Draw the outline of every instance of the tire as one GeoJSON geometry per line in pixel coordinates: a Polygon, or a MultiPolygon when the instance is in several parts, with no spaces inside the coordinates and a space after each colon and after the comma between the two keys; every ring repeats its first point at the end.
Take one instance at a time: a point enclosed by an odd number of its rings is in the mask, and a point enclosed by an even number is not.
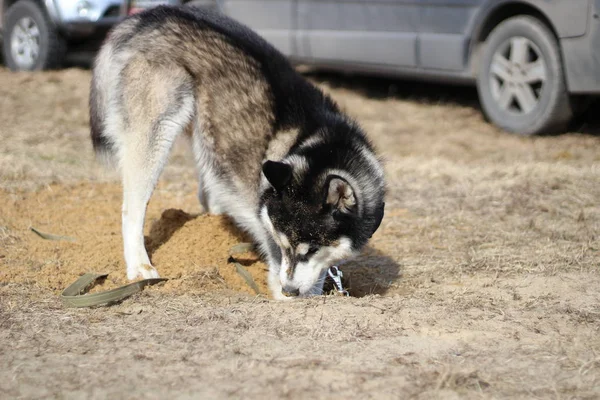
{"type": "Polygon", "coordinates": [[[556,38],[546,25],[536,18],[529,16],[518,16],[507,19],[495,27],[484,44],[477,82],[477,87],[481,104],[486,117],[496,125],[510,132],[525,135],[560,132],[567,126],[573,114],[563,71],[561,55],[556,38]]]}
{"type": "Polygon", "coordinates": [[[3,55],[5,64],[13,71],[28,71],[60,68],[66,51],[66,42],[60,35],[55,26],[41,7],[34,0],[19,0],[8,9],[5,19],[3,39],[3,55]],[[21,52],[18,48],[21,43],[21,52]],[[35,33],[37,28],[37,36],[35,33]]]}

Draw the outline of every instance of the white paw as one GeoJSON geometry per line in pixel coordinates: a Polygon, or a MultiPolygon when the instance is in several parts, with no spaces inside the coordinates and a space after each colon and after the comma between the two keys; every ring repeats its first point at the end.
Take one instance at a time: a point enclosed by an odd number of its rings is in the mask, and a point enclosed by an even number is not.
{"type": "Polygon", "coordinates": [[[149,279],[156,278],[160,277],[157,270],[152,266],[148,264],[140,264],[135,268],[128,268],[127,272],[127,276],[129,280],[134,280],[138,278],[149,279]]]}

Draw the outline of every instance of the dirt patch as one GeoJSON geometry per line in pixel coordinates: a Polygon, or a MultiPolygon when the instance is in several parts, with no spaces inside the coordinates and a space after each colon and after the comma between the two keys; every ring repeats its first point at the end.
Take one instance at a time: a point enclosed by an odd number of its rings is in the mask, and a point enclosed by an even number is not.
{"type": "MultiPolygon", "coordinates": [[[[5,233],[4,245],[0,252],[0,283],[25,283],[57,292],[62,290],[85,272],[110,273],[109,277],[101,284],[94,287],[91,292],[111,289],[128,283],[123,259],[120,212],[122,191],[118,184],[94,184],[60,185],[55,184],[38,191],[12,192],[0,191],[0,203],[5,205],[5,211],[0,218],[0,223],[5,233]],[[75,240],[46,240],[31,232],[31,226],[42,232],[67,237],[75,240]]],[[[171,197],[159,188],[148,207],[145,241],[150,258],[162,277],[170,280],[153,289],[165,293],[183,292],[200,294],[216,290],[230,290],[251,295],[257,295],[229,260],[229,251],[236,244],[250,242],[250,237],[241,232],[228,218],[194,212],[198,207],[192,195],[175,204],[184,205],[188,211],[168,207],[171,197]]],[[[395,264],[377,249],[369,248],[363,256],[342,268],[347,273],[344,282],[355,296],[383,292],[388,286],[378,281],[387,276],[381,272],[395,264]]],[[[262,295],[269,296],[267,285],[268,268],[256,253],[248,252],[234,257],[249,272],[262,295]]]]}
{"type": "MultiPolygon", "coordinates": [[[[0,201],[7,206],[7,212],[3,216],[8,222],[5,227],[11,232],[13,244],[5,246],[1,253],[0,283],[16,282],[27,283],[59,292],[85,272],[110,273],[108,279],[94,290],[110,289],[127,283],[123,259],[120,226],[120,186],[115,184],[97,184],[70,186],[53,185],[43,191],[18,194],[0,193],[0,201]],[[70,236],[75,242],[45,240],[29,231],[30,225],[44,232],[70,236]]],[[[226,217],[218,216],[191,214],[178,209],[162,209],[159,205],[167,200],[158,195],[149,207],[146,240],[147,247],[153,263],[168,281],[155,290],[167,292],[201,292],[218,289],[228,289],[254,294],[228,261],[228,251],[234,245],[247,240],[226,217]]],[[[266,266],[254,255],[247,255],[245,264],[262,291],[266,295],[266,266]]]]}

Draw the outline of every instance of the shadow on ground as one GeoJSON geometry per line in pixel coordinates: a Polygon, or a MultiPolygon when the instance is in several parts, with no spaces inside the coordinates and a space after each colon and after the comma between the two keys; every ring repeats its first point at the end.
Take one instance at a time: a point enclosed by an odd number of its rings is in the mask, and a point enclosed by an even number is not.
{"type": "Polygon", "coordinates": [[[152,224],[150,231],[148,236],[145,236],[145,244],[149,257],[162,245],[168,241],[185,223],[195,218],[196,216],[177,209],[168,209],[163,211],[160,218],[152,224]]]}
{"type": "MultiPolygon", "coordinates": [[[[169,241],[171,237],[189,221],[196,219],[203,214],[190,214],[178,209],[167,209],[162,212],[160,219],[153,222],[148,236],[145,236],[145,245],[150,257],[159,248],[164,244],[169,241]]],[[[235,227],[234,223],[228,219],[224,219],[221,224],[223,229],[227,231],[237,238],[241,244],[248,241],[248,236],[235,227]]]]}
{"type": "Polygon", "coordinates": [[[405,79],[359,74],[344,74],[332,72],[310,71],[302,74],[306,77],[317,83],[327,84],[329,87],[350,90],[372,99],[384,99],[416,101],[426,105],[442,103],[447,104],[454,104],[480,109],[477,92],[474,86],[426,82],[414,79],[405,79]]]}
{"type": "Polygon", "coordinates": [[[342,281],[344,286],[353,297],[361,297],[374,294],[383,295],[387,293],[391,286],[396,284],[402,279],[402,272],[398,263],[386,254],[374,248],[367,246],[362,252],[360,256],[353,260],[343,264],[340,268],[344,275],[342,281]]]}

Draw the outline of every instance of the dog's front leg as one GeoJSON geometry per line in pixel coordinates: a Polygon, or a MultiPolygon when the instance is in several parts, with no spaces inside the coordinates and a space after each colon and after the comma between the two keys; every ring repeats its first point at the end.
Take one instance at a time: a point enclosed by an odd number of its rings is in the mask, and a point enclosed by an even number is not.
{"type": "Polygon", "coordinates": [[[280,266],[277,262],[275,265],[269,261],[268,285],[272,296],[275,300],[291,300],[292,298],[284,295],[282,291],[282,287],[279,276],[280,266]]]}

